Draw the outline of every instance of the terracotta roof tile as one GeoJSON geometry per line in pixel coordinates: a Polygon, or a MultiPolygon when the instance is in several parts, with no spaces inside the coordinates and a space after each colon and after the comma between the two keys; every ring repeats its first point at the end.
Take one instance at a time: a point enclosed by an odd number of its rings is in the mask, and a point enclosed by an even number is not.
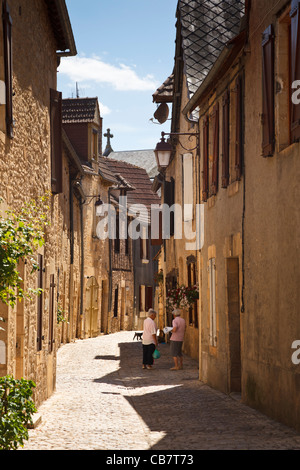
{"type": "Polygon", "coordinates": [[[116,174],[120,174],[129,184],[131,186],[135,189],[128,191],[127,195],[128,205],[137,204],[144,204],[149,210],[152,204],[160,204],[160,199],[158,195],[152,191],[152,183],[145,169],[133,165],[126,162],[114,160],[110,158],[107,158],[106,162],[112,172],[116,174]]]}

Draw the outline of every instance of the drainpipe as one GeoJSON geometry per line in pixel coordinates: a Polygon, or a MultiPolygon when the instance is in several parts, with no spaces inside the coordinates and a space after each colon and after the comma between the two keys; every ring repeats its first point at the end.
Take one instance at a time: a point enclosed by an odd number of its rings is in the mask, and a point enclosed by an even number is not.
{"type": "MultiPolygon", "coordinates": [[[[109,243],[109,297],[108,308],[108,312],[111,313],[112,303],[112,241],[110,236],[108,237],[109,243]]],[[[109,188],[108,191],[108,204],[110,208],[111,198],[111,188],[109,188]]]]}
{"type": "Polygon", "coordinates": [[[86,201],[86,197],[82,188],[80,180],[74,180],[72,186],[76,190],[77,194],[75,194],[79,202],[80,206],[80,220],[81,242],[81,258],[80,281],[80,297],[81,295],[80,304],[80,309],[77,321],[77,330],[76,334],[79,338],[79,325],[80,319],[83,315],[83,304],[84,282],[84,234],[83,211],[83,206],[86,201]]]}

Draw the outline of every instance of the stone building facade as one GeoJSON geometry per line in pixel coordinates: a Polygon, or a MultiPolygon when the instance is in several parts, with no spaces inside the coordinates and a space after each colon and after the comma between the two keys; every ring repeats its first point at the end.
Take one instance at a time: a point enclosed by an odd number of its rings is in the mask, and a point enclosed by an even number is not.
{"type": "MultiPolygon", "coordinates": [[[[61,143],[57,135],[54,122],[56,118],[52,98],[56,94],[57,78],[57,66],[62,55],[76,55],[76,48],[65,2],[58,0],[53,2],[33,0],[20,2],[1,1],[2,20],[0,26],[0,67],[1,91],[0,170],[1,174],[0,193],[3,200],[2,209],[9,208],[17,211],[32,199],[37,200],[54,189],[54,160],[57,155],[57,148],[61,143]],[[31,52],[25,55],[24,50],[31,52]]],[[[32,380],[36,383],[35,400],[37,405],[50,396],[55,387],[56,353],[58,345],[55,341],[55,328],[54,281],[57,271],[57,247],[61,238],[58,234],[50,238],[51,227],[46,234],[46,243],[37,254],[37,261],[43,259],[43,265],[40,278],[35,274],[31,274],[29,265],[20,266],[25,289],[36,288],[42,281],[44,286],[43,303],[38,304],[40,299],[25,300],[14,308],[1,306],[1,316],[5,318],[4,331],[0,331],[0,340],[2,347],[0,375],[12,374],[17,378],[23,377],[32,380]],[[42,317],[39,328],[38,311],[42,317]]],[[[58,197],[54,192],[50,199],[50,223],[55,221],[58,204],[58,197]]]]}
{"type": "MultiPolygon", "coordinates": [[[[231,3],[232,12],[228,16],[228,8],[221,4],[216,9],[213,2],[190,2],[179,0],[179,21],[177,28],[184,28],[183,51],[187,84],[190,80],[194,87],[181,111],[185,121],[194,121],[200,137],[198,166],[200,177],[197,184],[201,203],[204,207],[204,242],[198,254],[198,277],[200,289],[199,310],[199,371],[201,380],[226,393],[240,392],[242,401],[299,430],[300,424],[298,388],[299,384],[299,354],[297,348],[299,334],[298,301],[299,284],[298,247],[300,221],[297,206],[299,171],[299,124],[300,108],[297,91],[299,76],[299,1],[244,1],[231,3]],[[185,14],[187,19],[193,18],[193,28],[185,24],[185,14]],[[189,62],[189,48],[193,59],[199,53],[198,60],[189,62]],[[214,32],[213,41],[207,33],[207,28],[214,32]]],[[[187,128],[180,124],[181,133],[187,128]]]]}

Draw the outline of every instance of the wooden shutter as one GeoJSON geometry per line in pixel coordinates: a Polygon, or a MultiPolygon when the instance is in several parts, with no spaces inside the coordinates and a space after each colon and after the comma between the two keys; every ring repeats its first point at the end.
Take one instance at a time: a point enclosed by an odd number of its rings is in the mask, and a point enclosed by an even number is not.
{"type": "Polygon", "coordinates": [[[49,343],[48,341],[49,348],[49,352],[53,352],[54,336],[54,318],[55,298],[55,288],[56,286],[54,280],[54,275],[51,275],[50,278],[49,300],[49,343]]]}
{"type": "Polygon", "coordinates": [[[62,192],[62,93],[52,89],[50,91],[50,110],[51,132],[51,178],[52,194],[58,194],[62,192]]]}
{"type": "Polygon", "coordinates": [[[153,308],[153,304],[152,306],[153,300],[153,290],[152,286],[146,286],[145,299],[145,309],[146,313],[150,308],[153,308]]]}
{"type": "MultiPolygon", "coordinates": [[[[164,183],[164,204],[168,205],[171,208],[175,203],[175,181],[172,177],[170,182],[166,181],[164,183]]],[[[164,227],[165,225],[164,233],[168,235],[168,230],[167,230],[169,223],[170,225],[170,236],[174,236],[174,230],[175,226],[174,224],[175,220],[174,213],[173,211],[170,215],[170,220],[164,220],[164,227]]]]}
{"type": "Polygon", "coordinates": [[[206,202],[208,198],[209,182],[209,171],[208,158],[209,136],[209,118],[207,115],[204,119],[203,128],[203,188],[202,197],[204,202],[206,202]]]}
{"type": "Polygon", "coordinates": [[[229,160],[230,138],[230,93],[228,89],[224,94],[222,106],[223,110],[222,131],[222,154],[223,152],[222,159],[222,188],[227,188],[229,184],[229,160]]]}
{"type": "MultiPolygon", "coordinates": [[[[42,350],[42,346],[43,334],[42,336],[43,328],[43,292],[41,292],[41,293],[37,298],[37,350],[40,351],[42,350]]],[[[43,289],[43,257],[42,255],[38,255],[38,289],[44,290],[43,289]]]]}
{"type": "MultiPolygon", "coordinates": [[[[154,229],[159,233],[155,234],[158,235],[158,238],[152,238],[151,236],[151,245],[154,246],[161,246],[163,242],[162,231],[162,211],[160,210],[154,211],[156,210],[154,210],[151,211],[153,217],[156,211],[156,221],[158,218],[158,222],[159,226],[154,229]]],[[[150,223],[154,223],[153,221],[150,223]]]]}
{"type": "Polygon", "coordinates": [[[243,81],[242,76],[239,76],[236,81],[236,147],[235,164],[236,174],[236,178],[238,181],[241,179],[243,170],[243,81]]]}
{"type": "Polygon", "coordinates": [[[264,157],[268,157],[273,156],[275,139],[275,125],[274,82],[275,78],[274,73],[274,37],[273,26],[271,25],[263,32],[262,49],[263,65],[262,69],[263,91],[263,113],[262,117],[263,133],[262,151],[264,157]]]}
{"type": "MultiPolygon", "coordinates": [[[[173,178],[171,178],[171,208],[175,203],[175,179],[173,178]]],[[[173,236],[174,236],[175,228],[175,215],[173,211],[170,216],[170,235],[173,236]]]]}
{"type": "Polygon", "coordinates": [[[142,287],[140,284],[139,289],[139,311],[141,312],[143,311],[142,300],[142,287]]]}
{"type": "Polygon", "coordinates": [[[214,107],[213,116],[213,157],[212,180],[212,195],[216,195],[218,191],[219,175],[219,104],[218,104],[214,107]]]}
{"type": "MultiPolygon", "coordinates": [[[[291,18],[291,63],[292,83],[297,80],[300,80],[300,33],[299,14],[299,10],[300,0],[293,0],[291,6],[291,10],[290,14],[291,18]]],[[[300,141],[300,105],[298,104],[291,103],[291,136],[292,142],[300,141]]]]}
{"type": "Polygon", "coordinates": [[[120,253],[120,219],[119,210],[116,214],[116,237],[114,241],[114,249],[115,253],[120,253]]]}
{"type": "Polygon", "coordinates": [[[12,21],[9,10],[6,0],[3,3],[3,17],[4,51],[5,80],[6,92],[6,133],[9,138],[13,138],[13,105],[12,101],[13,97],[12,74],[12,21]]]}

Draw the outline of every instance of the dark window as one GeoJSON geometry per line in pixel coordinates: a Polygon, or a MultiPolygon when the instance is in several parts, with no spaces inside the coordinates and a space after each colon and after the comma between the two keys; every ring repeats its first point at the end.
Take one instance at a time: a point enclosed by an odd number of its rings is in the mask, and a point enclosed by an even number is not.
{"type": "Polygon", "coordinates": [[[51,139],[51,178],[52,194],[58,194],[62,192],[62,93],[52,89],[50,91],[50,107],[51,139]]]}
{"type": "Polygon", "coordinates": [[[4,53],[5,75],[6,97],[6,131],[9,138],[13,138],[13,105],[12,100],[13,96],[12,81],[12,21],[7,3],[5,0],[3,3],[3,23],[4,45],[4,53]]]}
{"type": "Polygon", "coordinates": [[[223,96],[223,101],[222,105],[223,109],[222,134],[222,147],[223,145],[222,152],[223,152],[222,159],[222,188],[227,188],[229,184],[229,163],[230,141],[230,93],[228,89],[223,96]]]}
{"type": "Polygon", "coordinates": [[[114,309],[114,317],[117,317],[118,315],[118,287],[115,288],[114,309]]]}
{"type": "Polygon", "coordinates": [[[264,157],[268,157],[272,156],[274,152],[275,134],[275,119],[274,96],[274,42],[274,36],[273,27],[271,24],[263,34],[262,48],[263,64],[262,72],[263,80],[263,111],[262,115],[263,135],[262,151],[264,157]]]}

